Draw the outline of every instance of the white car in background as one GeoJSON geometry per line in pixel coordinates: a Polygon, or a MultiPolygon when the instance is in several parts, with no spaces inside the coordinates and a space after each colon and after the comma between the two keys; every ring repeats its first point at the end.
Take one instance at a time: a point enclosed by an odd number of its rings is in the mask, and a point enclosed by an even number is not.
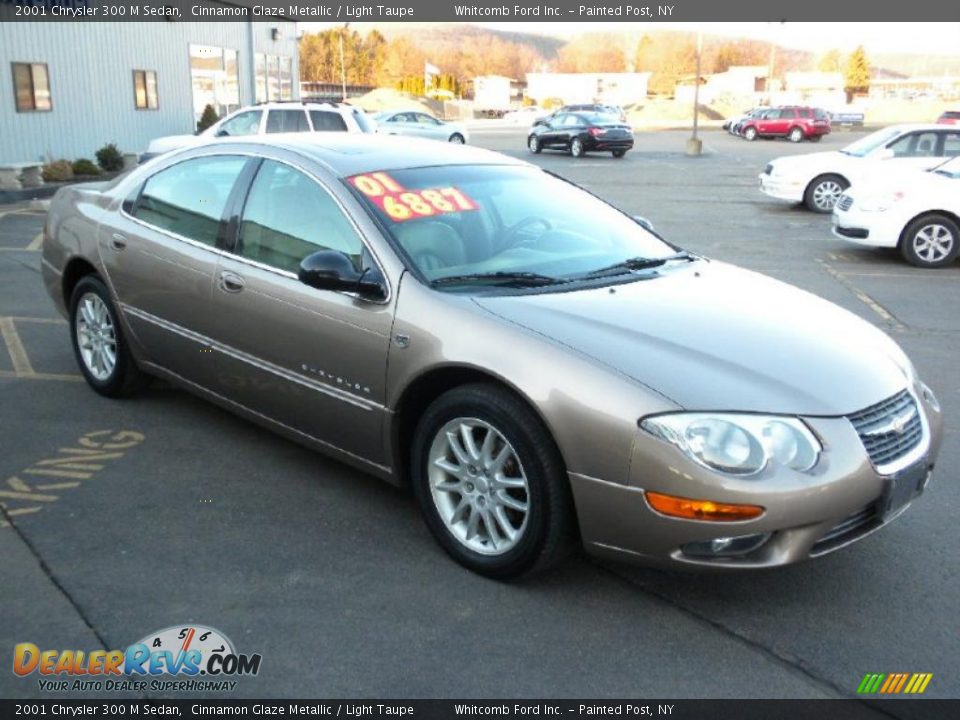
{"type": "Polygon", "coordinates": [[[843,191],[862,180],[895,168],[896,172],[925,169],[943,162],[947,158],[960,154],[960,128],[934,124],[905,124],[885,128],[862,138],[840,150],[780,157],[769,163],[759,177],[761,191],[772,198],[804,203],[813,212],[830,213],[843,191]]]}
{"type": "Polygon", "coordinates": [[[302,103],[298,101],[285,102],[271,102],[243,108],[228,115],[200,133],[189,135],[164,136],[151,141],[146,152],[140,157],[141,162],[177,149],[199,145],[219,137],[233,137],[295,132],[327,132],[376,133],[376,123],[360,108],[337,103],[302,103]]]}
{"type": "Polygon", "coordinates": [[[466,144],[469,139],[469,134],[465,126],[461,123],[441,120],[420,110],[397,110],[378,113],[375,117],[378,127],[377,132],[381,134],[411,136],[443,141],[458,144],[466,144]]]}
{"type": "Polygon", "coordinates": [[[930,170],[886,173],[873,180],[860,182],[841,195],[833,213],[833,233],[841,239],[861,245],[899,249],[905,260],[918,267],[933,268],[946,266],[953,262],[960,251],[960,158],[953,158],[930,170]]]}
{"type": "Polygon", "coordinates": [[[552,112],[537,106],[528,106],[509,111],[503,115],[502,119],[504,123],[518,125],[533,125],[537,120],[541,120],[552,112]]]}

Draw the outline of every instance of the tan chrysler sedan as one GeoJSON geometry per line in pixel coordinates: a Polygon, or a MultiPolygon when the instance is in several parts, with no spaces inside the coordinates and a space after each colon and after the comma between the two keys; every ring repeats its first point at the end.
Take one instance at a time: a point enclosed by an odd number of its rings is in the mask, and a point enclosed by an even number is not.
{"type": "Polygon", "coordinates": [[[163,156],[110,183],[63,188],[52,201],[43,244],[43,277],[50,296],[69,321],[77,363],[93,389],[112,398],[131,394],[150,376],[165,378],[242,416],[396,484],[411,484],[433,536],[452,557],[475,572],[507,579],[548,567],[581,543],[590,554],[677,568],[766,568],[819,556],[858,540],[897,517],[926,488],[940,444],[943,424],[937,400],[896,344],[876,328],[828,302],[767,277],[684,252],[656,235],[647,223],[536,167],[492,152],[408,139],[296,136],[219,141],[163,156]]]}

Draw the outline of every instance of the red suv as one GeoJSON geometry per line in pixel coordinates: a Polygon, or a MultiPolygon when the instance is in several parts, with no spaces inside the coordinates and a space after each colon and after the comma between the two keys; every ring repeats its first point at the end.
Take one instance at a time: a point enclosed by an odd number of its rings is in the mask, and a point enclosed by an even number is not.
{"type": "Polygon", "coordinates": [[[937,120],[937,124],[952,125],[960,125],[960,111],[945,111],[937,120]]]}
{"type": "Polygon", "coordinates": [[[826,111],[818,108],[794,106],[782,106],[764,111],[760,115],[745,122],[739,132],[747,140],[754,140],[758,137],[785,137],[794,143],[806,139],[818,141],[831,131],[830,117],[826,111]]]}

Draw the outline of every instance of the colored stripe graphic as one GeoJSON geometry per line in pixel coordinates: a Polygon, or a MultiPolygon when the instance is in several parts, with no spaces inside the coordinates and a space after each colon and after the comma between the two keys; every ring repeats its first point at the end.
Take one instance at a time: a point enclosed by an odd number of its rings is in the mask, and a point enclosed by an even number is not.
{"type": "Polygon", "coordinates": [[[885,694],[923,694],[933,677],[933,673],[894,673],[890,674],[878,673],[866,673],[857,688],[857,694],[872,694],[876,693],[885,694]]]}

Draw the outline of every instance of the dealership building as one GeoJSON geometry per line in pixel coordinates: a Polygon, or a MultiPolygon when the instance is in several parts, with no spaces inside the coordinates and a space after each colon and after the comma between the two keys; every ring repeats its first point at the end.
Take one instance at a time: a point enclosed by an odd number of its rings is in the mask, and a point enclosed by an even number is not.
{"type": "MultiPolygon", "coordinates": [[[[0,164],[94,157],[95,150],[112,141],[123,153],[141,153],[155,136],[192,133],[205,106],[210,103],[220,115],[259,101],[299,99],[299,70],[296,22],[272,16],[268,22],[239,21],[221,22],[0,22],[0,76],[0,126],[0,164]]],[[[0,11],[9,10],[13,0],[0,0],[0,11]]]]}

